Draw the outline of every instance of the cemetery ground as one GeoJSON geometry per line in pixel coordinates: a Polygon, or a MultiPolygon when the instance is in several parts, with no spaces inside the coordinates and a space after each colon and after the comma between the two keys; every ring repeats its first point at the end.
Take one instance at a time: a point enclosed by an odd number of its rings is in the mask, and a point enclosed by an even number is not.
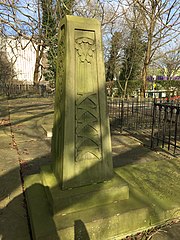
{"type": "MultiPolygon", "coordinates": [[[[0,107],[0,240],[27,240],[31,239],[31,235],[27,210],[24,198],[23,180],[27,175],[39,172],[41,166],[51,162],[51,130],[53,118],[53,98],[26,98],[8,99],[0,97],[1,104],[0,107]]],[[[140,132],[135,135],[127,132],[120,133],[114,130],[112,133],[112,142],[114,170],[129,184],[130,194],[135,197],[137,203],[148,208],[151,212],[151,230],[145,231],[131,237],[127,237],[127,239],[134,239],[171,240],[180,239],[180,225],[179,221],[180,213],[180,190],[179,186],[180,176],[180,158],[172,156],[168,153],[164,154],[160,151],[153,151],[146,146],[148,141],[151,141],[140,132]]],[[[136,222],[136,217],[129,220],[136,222]]]]}

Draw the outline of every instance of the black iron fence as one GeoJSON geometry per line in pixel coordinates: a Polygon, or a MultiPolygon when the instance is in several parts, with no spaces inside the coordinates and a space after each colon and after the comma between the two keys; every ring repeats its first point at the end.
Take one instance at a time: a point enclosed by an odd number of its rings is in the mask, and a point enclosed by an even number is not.
{"type": "Polygon", "coordinates": [[[108,98],[108,107],[111,129],[115,129],[121,132],[124,130],[128,130],[134,132],[134,130],[144,130],[140,132],[146,132],[149,139],[150,137],[150,141],[148,145],[154,148],[158,146],[164,148],[168,150],[172,150],[172,153],[176,155],[180,153],[180,119],[179,115],[180,111],[180,105],[179,100],[175,100],[169,101],[166,99],[157,99],[155,100],[151,99],[147,99],[141,100],[137,99],[125,100],[117,98],[108,98]]]}
{"type": "Polygon", "coordinates": [[[151,99],[143,99],[145,100],[134,99],[128,100],[108,98],[108,108],[111,127],[114,128],[118,129],[119,131],[126,130],[149,129],[153,128],[152,127],[153,107],[153,100],[151,99]]]}
{"type": "Polygon", "coordinates": [[[157,146],[159,146],[168,150],[173,150],[173,154],[180,154],[180,119],[179,115],[180,111],[180,105],[179,101],[164,102],[160,101],[160,102],[155,101],[154,104],[152,128],[151,147],[153,148],[157,146]]]}

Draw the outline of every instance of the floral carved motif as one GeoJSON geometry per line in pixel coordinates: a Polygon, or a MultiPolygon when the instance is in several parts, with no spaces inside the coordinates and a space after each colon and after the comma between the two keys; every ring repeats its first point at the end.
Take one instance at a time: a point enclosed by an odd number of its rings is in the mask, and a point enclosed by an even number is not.
{"type": "Polygon", "coordinates": [[[83,37],[76,39],[75,44],[75,49],[76,49],[81,62],[86,62],[91,63],[92,60],[95,52],[95,45],[94,40],[91,39],[86,37],[83,37]]]}

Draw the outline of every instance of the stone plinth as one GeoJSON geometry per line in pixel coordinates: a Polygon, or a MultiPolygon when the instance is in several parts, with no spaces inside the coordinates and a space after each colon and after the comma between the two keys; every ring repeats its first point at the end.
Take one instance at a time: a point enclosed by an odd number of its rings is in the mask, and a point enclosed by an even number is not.
{"type": "Polygon", "coordinates": [[[25,182],[26,192],[27,199],[34,239],[45,239],[52,235],[54,239],[85,239],[81,232],[81,227],[89,224],[87,236],[88,234],[93,239],[104,239],[103,236],[113,237],[121,232],[121,230],[116,231],[115,225],[109,232],[109,226],[122,220],[116,219],[116,215],[120,216],[123,210],[115,207],[122,201],[126,201],[129,197],[129,189],[126,183],[117,175],[113,172],[111,142],[109,124],[106,103],[104,66],[102,50],[101,32],[100,23],[96,20],[70,16],[66,16],[62,22],[60,28],[60,33],[58,47],[57,70],[55,104],[55,110],[52,143],[52,147],[53,165],[46,166],[41,169],[41,173],[27,178],[25,182]],[[37,223],[40,216],[44,217],[39,229],[37,223]],[[103,222],[107,227],[104,231],[103,222]],[[74,233],[74,223],[77,227],[74,233]],[[43,234],[43,225],[45,229],[43,234]]]}

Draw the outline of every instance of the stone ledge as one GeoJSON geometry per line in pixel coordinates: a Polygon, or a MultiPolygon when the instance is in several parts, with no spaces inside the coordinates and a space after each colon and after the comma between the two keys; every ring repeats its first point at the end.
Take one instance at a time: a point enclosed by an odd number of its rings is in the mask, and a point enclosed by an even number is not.
{"type": "Polygon", "coordinates": [[[128,199],[106,204],[102,202],[100,206],[93,207],[85,209],[84,207],[85,203],[81,200],[82,210],[76,211],[66,214],[57,213],[52,216],[52,212],[50,210],[50,205],[45,192],[47,187],[42,185],[40,174],[37,174],[26,177],[25,182],[25,192],[28,205],[28,210],[30,218],[33,236],[33,239],[46,239],[44,240],[53,239],[60,239],[64,240],[83,239],[101,240],[108,239],[120,239],[125,236],[148,228],[149,226],[149,210],[144,204],[144,206],[135,199],[128,199]]]}
{"type": "Polygon", "coordinates": [[[48,200],[47,200],[43,185],[42,185],[40,176],[39,174],[35,174],[26,177],[24,182],[25,192],[26,199],[28,208],[28,213],[30,220],[31,228],[33,239],[44,240],[58,240],[59,238],[57,234],[56,228],[51,215],[50,213],[48,200]]]}
{"type": "Polygon", "coordinates": [[[118,189],[117,182],[121,180],[116,174],[113,180],[100,184],[94,184],[90,186],[68,190],[60,191],[56,182],[52,175],[50,166],[44,166],[41,174],[37,174],[26,177],[25,182],[25,191],[32,230],[33,235],[33,239],[55,239],[72,240],[77,238],[74,237],[81,236],[77,239],[88,239],[83,237],[89,236],[89,239],[112,239],[115,237],[119,239],[124,236],[133,231],[139,231],[148,227],[149,225],[148,218],[149,220],[148,208],[147,208],[133,199],[129,201],[129,190],[126,184],[123,181],[118,189]],[[51,205],[54,201],[58,201],[56,204],[56,208],[53,209],[57,211],[52,216],[51,205]],[[46,182],[43,187],[42,179],[44,173],[45,175],[46,182]],[[72,200],[75,200],[75,194],[77,197],[77,201],[74,205],[72,200]],[[47,185],[47,181],[51,187],[51,191],[47,185]],[[81,230],[83,225],[85,230],[81,230]],[[60,206],[58,210],[58,202],[60,206]],[[52,193],[47,195],[47,192],[52,193]],[[82,190],[83,188],[83,193],[81,196],[82,190]],[[67,206],[65,204],[67,200],[67,206]]]}
{"type": "Polygon", "coordinates": [[[59,213],[57,214],[66,214],[83,210],[84,209],[95,207],[115,202],[129,198],[129,190],[128,186],[118,175],[114,173],[114,177],[109,181],[107,181],[82,187],[65,190],[61,190],[58,185],[56,178],[51,170],[51,165],[42,167],[41,173],[43,185],[45,186],[47,197],[49,200],[52,207],[53,214],[59,213]]]}
{"type": "Polygon", "coordinates": [[[128,235],[128,234],[136,233],[143,230],[147,229],[149,227],[149,223],[148,219],[149,217],[149,213],[148,208],[137,205],[135,206],[133,202],[128,200],[123,200],[123,201],[115,204],[111,204],[97,208],[90,209],[74,214],[69,215],[71,216],[65,216],[60,221],[56,219],[55,220],[58,231],[58,235],[61,239],[65,240],[74,239],[104,240],[104,239],[108,240],[113,239],[119,240],[128,235]],[[92,221],[88,221],[85,219],[89,216],[93,215],[92,221]],[[71,227],[67,227],[66,222],[71,222],[71,227]],[[131,209],[133,205],[136,209],[131,209]],[[81,222],[81,225],[76,223],[81,222]],[[131,208],[129,210],[127,206],[131,208]],[[63,227],[61,223],[63,223],[63,227]]]}

